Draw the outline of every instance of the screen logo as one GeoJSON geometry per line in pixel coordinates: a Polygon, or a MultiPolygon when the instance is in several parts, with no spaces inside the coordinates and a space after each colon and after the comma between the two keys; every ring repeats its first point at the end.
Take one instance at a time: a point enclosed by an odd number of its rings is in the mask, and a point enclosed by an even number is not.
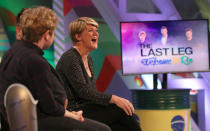
{"type": "Polygon", "coordinates": [[[171,64],[172,62],[172,60],[170,59],[158,59],[155,57],[151,57],[153,58],[143,59],[141,61],[142,64],[147,66],[150,65],[158,65],[167,64],[171,64]]]}
{"type": "Polygon", "coordinates": [[[193,59],[187,56],[182,56],[181,59],[181,63],[182,63],[188,66],[189,65],[193,63],[193,59]]]}

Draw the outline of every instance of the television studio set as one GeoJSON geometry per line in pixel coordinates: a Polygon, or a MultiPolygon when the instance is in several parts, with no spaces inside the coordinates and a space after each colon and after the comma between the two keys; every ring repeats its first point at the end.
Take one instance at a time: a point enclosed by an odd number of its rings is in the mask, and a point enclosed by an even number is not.
{"type": "Polygon", "coordinates": [[[210,14],[210,0],[186,0],[182,1],[174,0],[46,0],[0,0],[0,7],[0,127],[0,131],[210,131],[210,32],[210,14]]]}

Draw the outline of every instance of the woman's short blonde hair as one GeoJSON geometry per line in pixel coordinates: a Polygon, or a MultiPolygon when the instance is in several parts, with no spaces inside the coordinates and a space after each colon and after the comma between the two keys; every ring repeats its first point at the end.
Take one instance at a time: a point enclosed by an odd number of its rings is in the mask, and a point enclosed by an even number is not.
{"type": "Polygon", "coordinates": [[[78,41],[75,36],[76,34],[80,34],[79,35],[85,30],[87,25],[92,25],[98,28],[98,24],[94,19],[87,17],[81,17],[75,20],[69,24],[69,30],[71,39],[73,42],[74,45],[77,41],[78,43],[78,41]]]}
{"type": "Polygon", "coordinates": [[[23,13],[20,17],[20,22],[19,26],[21,27],[23,34],[23,39],[29,41],[34,42],[38,42],[41,38],[44,33],[49,30],[51,35],[53,34],[58,22],[57,16],[56,15],[52,10],[48,8],[43,6],[38,6],[40,7],[32,8],[28,9],[23,12],[23,13]]]}

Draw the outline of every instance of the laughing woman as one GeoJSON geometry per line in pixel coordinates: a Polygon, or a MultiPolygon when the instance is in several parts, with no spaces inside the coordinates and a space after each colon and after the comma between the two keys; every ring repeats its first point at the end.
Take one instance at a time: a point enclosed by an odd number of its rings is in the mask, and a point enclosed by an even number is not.
{"type": "Polygon", "coordinates": [[[102,122],[110,126],[113,131],[139,131],[141,130],[133,114],[134,110],[133,105],[127,100],[123,98],[119,97],[115,95],[105,94],[97,91],[92,60],[89,54],[91,51],[97,49],[98,45],[98,39],[99,35],[97,29],[98,31],[98,23],[94,20],[90,18],[86,17],[81,17],[70,23],[69,28],[71,40],[73,41],[73,47],[63,54],[56,67],[56,69],[64,80],[66,90],[68,99],[69,100],[68,107],[69,110],[83,110],[85,117],[102,122]]]}

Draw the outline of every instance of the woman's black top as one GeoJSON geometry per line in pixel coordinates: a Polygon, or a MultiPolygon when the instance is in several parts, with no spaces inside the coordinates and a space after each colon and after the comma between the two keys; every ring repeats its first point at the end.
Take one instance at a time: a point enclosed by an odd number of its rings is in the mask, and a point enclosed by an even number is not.
{"type": "Polygon", "coordinates": [[[71,110],[75,110],[82,109],[83,106],[90,104],[108,105],[111,98],[111,95],[102,93],[97,91],[96,86],[96,81],[94,75],[93,63],[91,58],[92,57],[88,56],[88,63],[92,77],[90,78],[87,73],[85,69],[84,64],[82,60],[82,58],[79,53],[75,48],[71,48],[61,56],[61,57],[57,64],[56,69],[62,78],[64,82],[66,93],[67,91],[67,97],[69,101],[68,105],[68,109],[71,110]]]}

